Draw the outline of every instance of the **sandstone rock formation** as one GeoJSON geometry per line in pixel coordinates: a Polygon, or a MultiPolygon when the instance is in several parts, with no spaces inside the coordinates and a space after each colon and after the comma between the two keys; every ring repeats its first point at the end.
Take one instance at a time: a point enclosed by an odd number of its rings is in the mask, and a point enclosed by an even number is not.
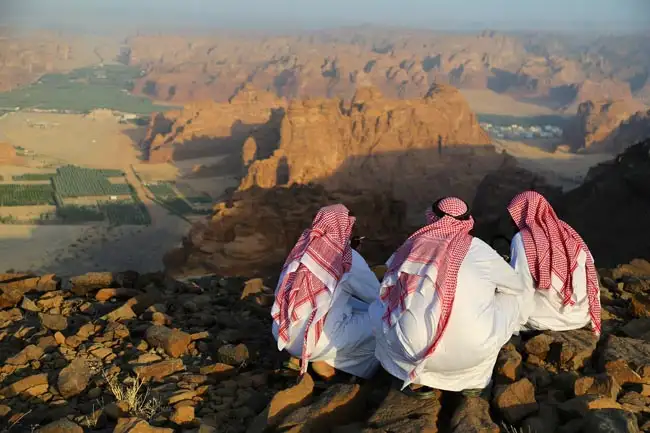
{"type": "Polygon", "coordinates": [[[152,162],[165,162],[175,160],[193,158],[237,155],[234,162],[229,159],[222,164],[225,168],[235,166],[236,172],[241,165],[241,153],[243,144],[248,137],[255,137],[258,148],[257,154],[262,156],[268,154],[277,143],[279,126],[286,102],[265,92],[258,92],[249,85],[242,88],[226,103],[217,103],[210,101],[193,103],[181,110],[155,114],[151,118],[147,135],[140,145],[144,158],[152,162]]]}
{"type": "Polygon", "coordinates": [[[348,105],[339,100],[315,100],[295,101],[290,104],[281,126],[279,147],[269,158],[259,159],[249,167],[247,176],[242,180],[240,191],[256,186],[270,188],[275,186],[314,183],[322,184],[331,190],[356,190],[377,192],[406,201],[412,209],[420,212],[433,197],[450,190],[468,200],[472,198],[476,183],[491,169],[497,167],[502,158],[493,151],[488,135],[481,128],[462,95],[455,89],[446,85],[434,85],[424,99],[408,101],[384,99],[374,87],[361,87],[348,105]]]}
{"type": "MultiPolygon", "coordinates": [[[[616,149],[605,145],[614,131],[637,112],[643,110],[644,105],[636,101],[629,99],[627,100],[610,100],[588,101],[579,105],[574,125],[565,132],[565,136],[573,144],[573,150],[588,149],[595,151],[607,151],[618,153],[621,149],[616,149]]],[[[640,140],[629,141],[625,143],[633,143],[640,140]]]]}
{"type": "Polygon", "coordinates": [[[504,35],[497,32],[483,32],[479,34],[451,34],[376,28],[369,26],[280,36],[268,35],[257,37],[226,33],[212,37],[200,36],[190,37],[141,35],[127,39],[122,62],[142,67],[148,73],[135,84],[135,92],[163,100],[184,102],[210,98],[224,103],[238,87],[248,82],[259,88],[290,99],[334,97],[351,98],[359,85],[372,84],[388,97],[410,99],[424,96],[433,83],[448,83],[461,88],[495,90],[573,112],[581,102],[594,99],[630,97],[632,91],[642,97],[650,66],[646,35],[585,38],[583,44],[575,44],[573,38],[555,34],[504,35]]]}
{"type": "Polygon", "coordinates": [[[594,151],[602,151],[616,154],[623,152],[630,143],[635,143],[650,138],[650,110],[639,111],[625,120],[605,138],[596,145],[592,147],[594,151]]]}
{"type": "Polygon", "coordinates": [[[65,432],[243,432],[330,431],[380,433],[401,432],[499,433],[501,424],[510,429],[538,432],[553,431],[596,431],[603,426],[617,426],[617,432],[647,431],[650,406],[647,387],[650,358],[649,328],[647,305],[649,261],[638,260],[612,269],[600,269],[603,334],[599,343],[589,330],[528,334],[512,338],[499,355],[494,371],[494,386],[480,397],[459,398],[455,393],[438,392],[431,400],[415,400],[396,390],[388,373],[380,372],[369,381],[356,382],[342,375],[333,383],[325,382],[311,372],[299,379],[278,374],[286,355],[278,352],[270,330],[270,310],[277,269],[265,279],[245,280],[214,275],[177,280],[159,274],[97,273],[68,279],[5,274],[0,277],[0,296],[20,281],[23,294],[0,310],[0,428],[15,431],[65,432]],[[38,324],[36,314],[62,317],[68,325],[58,332],[38,324]]]}
{"type": "MultiPolygon", "coordinates": [[[[322,205],[337,202],[345,203],[358,216],[358,232],[374,240],[374,249],[382,253],[373,256],[379,263],[387,258],[386,254],[400,243],[408,232],[423,223],[424,209],[440,196],[454,194],[470,202],[477,186],[486,174],[500,167],[506,156],[495,152],[486,133],[480,127],[464,99],[456,89],[446,85],[435,85],[424,99],[406,101],[385,99],[375,87],[360,87],[349,104],[338,99],[291,101],[277,131],[279,141],[272,153],[265,152],[264,142],[256,138],[255,160],[251,162],[237,192],[231,199],[217,206],[210,222],[195,225],[180,248],[169,253],[166,259],[167,270],[180,274],[205,271],[231,275],[250,275],[281,265],[285,255],[322,205]]],[[[239,164],[244,166],[250,159],[252,143],[248,141],[245,161],[239,156],[239,164]]]]}

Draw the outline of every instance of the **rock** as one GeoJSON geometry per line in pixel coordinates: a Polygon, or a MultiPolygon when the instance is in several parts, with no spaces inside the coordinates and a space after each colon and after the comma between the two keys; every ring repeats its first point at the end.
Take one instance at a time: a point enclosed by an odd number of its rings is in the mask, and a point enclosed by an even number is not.
{"type": "Polygon", "coordinates": [[[627,336],[631,338],[638,339],[650,342],[650,318],[645,318],[641,319],[634,319],[630,321],[621,328],[621,331],[627,336]]]}
{"type": "Polygon", "coordinates": [[[183,371],[184,367],[183,361],[180,359],[171,359],[148,365],[140,366],[134,368],[134,372],[141,378],[145,380],[151,379],[160,380],[176,372],[183,371]]]}
{"type": "Polygon", "coordinates": [[[48,275],[41,277],[35,277],[25,274],[16,274],[12,275],[2,274],[0,280],[0,308],[8,308],[16,306],[22,300],[24,295],[31,292],[36,291],[44,292],[54,290],[58,287],[59,282],[54,275],[48,275]]]}
{"type": "Polygon", "coordinates": [[[11,407],[3,404],[1,405],[0,406],[0,419],[2,418],[6,418],[11,412],[11,407]]]}
{"type": "Polygon", "coordinates": [[[517,423],[538,410],[538,405],[535,398],[535,389],[532,383],[526,377],[516,382],[508,385],[503,385],[496,388],[495,393],[494,403],[506,421],[513,424],[517,423]]]}
{"type": "Polygon", "coordinates": [[[616,400],[621,388],[613,377],[606,374],[602,374],[597,376],[587,376],[578,378],[575,383],[574,390],[575,395],[578,396],[589,394],[594,395],[598,395],[616,400]]]}
{"type": "Polygon", "coordinates": [[[225,364],[219,363],[201,367],[200,370],[200,374],[205,375],[209,375],[213,376],[218,380],[223,380],[228,379],[236,375],[237,371],[235,367],[225,364]]]}
{"type": "Polygon", "coordinates": [[[113,274],[109,272],[93,272],[74,277],[69,280],[72,285],[72,291],[76,294],[81,296],[85,295],[90,291],[108,287],[112,285],[114,281],[113,274]]]}
{"type": "Polygon", "coordinates": [[[170,428],[152,427],[145,421],[141,419],[137,418],[122,418],[118,420],[118,421],[113,433],[174,433],[174,430],[170,428]]]}
{"type": "Polygon", "coordinates": [[[58,420],[37,429],[36,432],[39,433],[83,433],[84,429],[77,424],[65,418],[58,420]]]}
{"type": "Polygon", "coordinates": [[[438,416],[440,412],[440,394],[436,397],[430,399],[422,400],[414,399],[395,389],[391,388],[381,404],[368,420],[365,427],[362,431],[365,433],[388,433],[392,432],[409,433],[437,433],[437,428],[438,416]]]}
{"type": "Polygon", "coordinates": [[[591,411],[586,415],[585,423],[582,432],[587,433],[640,433],[636,416],[633,414],[622,410],[614,409],[603,409],[591,411]]]}
{"type": "Polygon", "coordinates": [[[39,317],[41,322],[44,327],[53,331],[61,331],[65,330],[68,326],[67,318],[64,316],[56,314],[39,313],[39,317]]]}
{"type": "Polygon", "coordinates": [[[44,350],[40,347],[33,345],[28,345],[22,350],[17,354],[9,358],[5,362],[6,364],[20,366],[18,365],[23,365],[33,360],[37,360],[44,354],[44,350]]]}
{"type": "Polygon", "coordinates": [[[555,433],[559,424],[559,416],[555,407],[547,404],[541,404],[539,413],[536,415],[525,419],[522,424],[522,429],[524,432],[547,433],[555,433]]]}
{"type": "Polygon", "coordinates": [[[490,413],[490,409],[488,401],[479,397],[464,397],[452,417],[451,424],[451,433],[496,433],[500,432],[499,427],[492,420],[490,413]]]}
{"type": "Polygon", "coordinates": [[[119,402],[114,402],[107,404],[104,408],[104,412],[108,418],[117,420],[123,417],[128,417],[130,407],[128,402],[123,401],[117,401],[119,402]]]}
{"type": "Polygon", "coordinates": [[[119,321],[132,319],[136,317],[136,314],[128,304],[125,304],[120,307],[112,311],[106,315],[102,317],[102,320],[113,322],[117,322],[119,321]]]}
{"type": "Polygon", "coordinates": [[[592,395],[584,395],[566,401],[558,406],[558,410],[563,414],[565,418],[581,418],[586,416],[589,411],[600,409],[622,409],[621,405],[614,400],[609,398],[592,395]]]}
{"type": "Polygon", "coordinates": [[[556,365],[565,370],[574,371],[584,367],[586,361],[590,359],[596,347],[598,340],[590,330],[574,330],[573,331],[555,332],[546,332],[535,337],[526,342],[525,349],[528,354],[533,355],[546,362],[551,364],[556,365]]]}
{"type": "Polygon", "coordinates": [[[367,389],[363,390],[358,384],[336,384],[326,389],[317,400],[308,406],[299,409],[291,414],[278,426],[278,430],[283,431],[307,432],[314,431],[328,431],[334,426],[347,424],[361,419],[364,412],[367,389]]]}
{"type": "Polygon", "coordinates": [[[124,288],[105,288],[100,290],[95,294],[95,298],[97,301],[104,302],[109,300],[112,298],[129,298],[134,297],[140,294],[140,292],[136,290],[124,288]]]}
{"type": "Polygon", "coordinates": [[[195,420],[194,407],[190,406],[179,406],[181,407],[176,407],[170,418],[171,421],[178,425],[182,425],[190,423],[195,420]]]}
{"type": "Polygon", "coordinates": [[[35,396],[44,394],[48,389],[48,378],[47,374],[37,374],[19,380],[0,390],[0,395],[6,398],[20,395],[35,396]]]}
{"type": "Polygon", "coordinates": [[[155,325],[148,328],[146,332],[146,339],[148,343],[154,347],[162,347],[168,355],[172,357],[179,357],[187,351],[188,347],[192,340],[190,335],[184,332],[162,326],[155,325]]]}
{"type": "Polygon", "coordinates": [[[86,388],[92,375],[92,371],[84,359],[75,359],[66,367],[61,371],[58,377],[57,384],[58,389],[61,395],[64,399],[68,399],[82,393],[86,388]]]}
{"type": "Polygon", "coordinates": [[[0,311],[0,328],[3,328],[17,321],[22,320],[23,316],[21,310],[17,308],[12,308],[14,309],[0,311]]]}
{"type": "Polygon", "coordinates": [[[247,299],[261,293],[264,293],[265,289],[263,279],[259,278],[255,278],[247,281],[245,283],[240,299],[243,300],[247,299]]]}
{"type": "Polygon", "coordinates": [[[512,343],[508,343],[500,351],[495,368],[497,374],[513,382],[517,380],[519,370],[521,366],[522,358],[521,354],[518,353],[515,347],[512,343]]]}
{"type": "Polygon", "coordinates": [[[258,415],[248,428],[247,433],[262,433],[267,429],[276,427],[288,414],[307,403],[311,397],[314,387],[314,382],[309,374],[303,375],[298,384],[288,389],[279,392],[275,394],[265,411],[258,415]]]}
{"type": "Polygon", "coordinates": [[[236,346],[229,344],[222,346],[218,349],[218,356],[219,362],[230,365],[235,366],[239,366],[243,364],[249,360],[249,354],[248,349],[245,344],[240,344],[236,346]]]}
{"type": "Polygon", "coordinates": [[[634,339],[610,335],[606,341],[602,356],[603,367],[608,374],[615,378],[620,385],[624,385],[630,383],[650,383],[650,370],[645,366],[650,366],[650,342],[634,339]]]}

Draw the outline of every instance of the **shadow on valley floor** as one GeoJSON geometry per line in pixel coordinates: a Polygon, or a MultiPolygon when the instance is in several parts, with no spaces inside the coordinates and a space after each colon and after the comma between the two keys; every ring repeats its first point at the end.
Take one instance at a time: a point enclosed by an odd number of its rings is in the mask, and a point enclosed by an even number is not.
{"type": "Polygon", "coordinates": [[[109,226],[105,224],[29,226],[4,225],[0,227],[6,233],[0,240],[0,257],[3,267],[0,271],[11,269],[18,271],[30,271],[38,274],[47,273],[55,273],[59,275],[76,275],[92,271],[120,271],[132,269],[142,272],[152,272],[162,270],[162,260],[165,252],[177,246],[189,228],[189,224],[181,219],[170,215],[165,221],[146,226],[109,226]]]}

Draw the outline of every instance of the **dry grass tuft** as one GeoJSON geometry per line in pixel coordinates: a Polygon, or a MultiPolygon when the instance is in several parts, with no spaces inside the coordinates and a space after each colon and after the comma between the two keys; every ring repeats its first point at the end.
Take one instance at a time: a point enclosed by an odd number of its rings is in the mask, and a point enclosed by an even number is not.
{"type": "Polygon", "coordinates": [[[109,377],[104,373],[108,388],[118,402],[125,402],[129,409],[129,413],[133,416],[141,418],[146,420],[150,420],[162,410],[162,402],[158,399],[150,396],[148,390],[144,385],[144,380],[137,376],[135,378],[129,377],[122,384],[116,376],[109,377]]]}

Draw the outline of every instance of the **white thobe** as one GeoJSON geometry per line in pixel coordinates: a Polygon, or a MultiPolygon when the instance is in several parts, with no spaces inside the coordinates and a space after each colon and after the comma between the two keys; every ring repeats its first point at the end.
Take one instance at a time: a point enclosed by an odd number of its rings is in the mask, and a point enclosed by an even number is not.
{"type": "MultiPolygon", "coordinates": [[[[587,283],[586,266],[587,252],[583,249],[577,257],[577,266],[572,275],[572,284],[573,292],[572,299],[576,304],[563,306],[562,281],[553,273],[551,280],[551,287],[547,290],[536,290],[534,297],[534,308],[526,326],[522,330],[529,329],[562,331],[578,329],[582,328],[590,323],[589,302],[587,291],[587,283]]],[[[529,268],[522,236],[520,232],[513,237],[511,244],[511,265],[521,276],[526,287],[535,289],[536,285],[529,268]]]]}
{"type": "MultiPolygon", "coordinates": [[[[379,298],[379,283],[376,276],[369,267],[363,257],[352,249],[352,264],[349,272],[344,274],[338,284],[334,293],[321,335],[308,361],[323,361],[335,368],[350,374],[363,378],[370,378],[380,365],[375,356],[375,341],[369,321],[368,310],[369,305],[379,298]]],[[[308,317],[292,323],[289,330],[290,340],[285,348],[293,357],[301,358],[304,335],[308,317]]],[[[277,342],[278,336],[278,324],[274,322],[272,332],[277,342]]]]}
{"type": "MultiPolygon", "coordinates": [[[[423,370],[413,383],[448,391],[485,388],[490,382],[494,366],[500,349],[527,320],[530,313],[534,291],[525,287],[521,279],[501,256],[483,241],[474,237],[459,270],[455,298],[447,327],[434,352],[425,362],[423,370]]],[[[433,340],[440,316],[441,304],[432,279],[425,277],[413,295],[410,306],[387,332],[383,330],[385,306],[382,302],[374,302],[370,308],[371,321],[377,340],[376,356],[387,371],[396,378],[406,381],[410,372],[422,358],[426,350],[433,340]]]]}

